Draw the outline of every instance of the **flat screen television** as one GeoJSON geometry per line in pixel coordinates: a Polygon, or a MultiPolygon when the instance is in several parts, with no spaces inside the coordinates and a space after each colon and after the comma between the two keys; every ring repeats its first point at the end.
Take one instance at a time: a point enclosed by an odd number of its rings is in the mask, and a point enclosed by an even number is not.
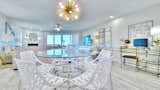
{"type": "Polygon", "coordinates": [[[134,39],[134,46],[137,47],[148,47],[148,39],[146,38],[141,38],[139,39],[134,39]]]}

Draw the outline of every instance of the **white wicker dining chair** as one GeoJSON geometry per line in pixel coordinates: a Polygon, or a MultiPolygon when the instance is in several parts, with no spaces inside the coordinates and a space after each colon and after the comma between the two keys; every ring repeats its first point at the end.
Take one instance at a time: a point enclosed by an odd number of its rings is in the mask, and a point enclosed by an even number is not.
{"type": "Polygon", "coordinates": [[[102,58],[107,58],[105,59],[112,57],[112,52],[113,51],[109,50],[102,49],[99,54],[93,61],[93,62],[103,60],[102,58]]]}
{"type": "Polygon", "coordinates": [[[43,62],[38,59],[34,52],[35,51],[30,50],[29,51],[25,51],[20,53],[20,59],[25,60],[30,60],[34,62],[37,62],[41,64],[45,64],[43,62]]]}
{"type": "Polygon", "coordinates": [[[52,86],[56,87],[57,89],[59,87],[67,81],[68,79],[57,76],[53,73],[55,73],[54,70],[55,66],[54,66],[51,64],[44,64],[38,67],[39,70],[38,70],[41,75],[47,82],[49,84],[52,86]]]}
{"type": "Polygon", "coordinates": [[[18,69],[21,82],[22,85],[22,89],[25,90],[52,90],[56,88],[52,86],[47,83],[40,75],[37,70],[37,67],[35,63],[31,61],[30,61],[15,59],[18,69]]]}
{"type": "Polygon", "coordinates": [[[94,59],[93,60],[90,56],[86,57],[82,57],[75,59],[78,61],[85,64],[88,63],[94,64],[99,61],[104,59],[100,59],[102,58],[106,58],[106,59],[114,56],[112,56],[112,52],[113,51],[109,50],[102,49],[98,56],[94,59]]]}
{"type": "MultiPolygon", "coordinates": [[[[84,90],[110,90],[114,89],[112,87],[111,72],[112,61],[111,59],[107,60],[109,59],[106,60],[106,58],[102,58],[100,59],[105,59],[100,61],[97,64],[97,66],[95,70],[89,73],[84,74],[69,81],[72,83],[72,84],[78,87],[79,87],[84,90]]],[[[86,72],[88,72],[87,70],[86,72]]],[[[94,70],[94,67],[93,68],[94,70]]]]}

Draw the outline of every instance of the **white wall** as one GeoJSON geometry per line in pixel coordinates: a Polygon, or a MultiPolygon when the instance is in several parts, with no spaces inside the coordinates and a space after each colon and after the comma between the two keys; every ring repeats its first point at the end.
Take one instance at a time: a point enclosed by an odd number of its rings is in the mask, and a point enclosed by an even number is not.
{"type": "MultiPolygon", "coordinates": [[[[143,22],[149,20],[154,20],[154,25],[157,26],[155,25],[160,25],[160,15],[159,11],[160,9],[160,5],[156,5],[158,6],[155,6],[141,10],[133,13],[126,16],[121,17],[111,21],[107,22],[107,21],[104,23],[100,25],[95,26],[97,27],[92,27],[88,29],[86,29],[81,32],[68,32],[73,34],[73,40],[74,44],[79,45],[81,45],[81,42],[82,38],[81,40],[82,35],[90,34],[91,33],[92,35],[96,33],[99,29],[99,28],[104,27],[110,27],[111,25],[112,29],[112,43],[113,47],[115,47],[119,48],[120,44],[121,45],[120,41],[120,37],[122,37],[122,36],[127,38],[128,36],[128,25],[134,24],[136,23],[143,22]]],[[[5,18],[1,20],[0,21],[0,30],[4,30],[4,22],[6,21],[6,17],[2,15],[2,17],[0,14],[0,18],[5,18]]],[[[45,45],[46,40],[47,39],[43,38],[42,43],[42,45],[45,45]]],[[[47,33],[41,32],[43,33],[42,36],[45,37],[47,33]]],[[[10,23],[15,23],[15,21],[10,21],[10,23]]],[[[63,32],[61,33],[65,33],[67,32],[63,32]]],[[[25,26],[25,23],[21,23],[24,24],[25,26]]],[[[23,30],[24,29],[20,30],[23,31],[23,30]]],[[[36,25],[35,27],[37,27],[36,25]]],[[[49,31],[48,33],[50,33],[49,31]]],[[[54,33],[53,31],[52,33],[54,33]]]]}
{"type": "Polygon", "coordinates": [[[30,42],[29,42],[28,41],[24,39],[25,35],[25,34],[30,33],[37,33],[37,34],[40,39],[37,41],[40,46],[46,46],[47,44],[47,35],[60,34],[72,34],[73,36],[73,44],[78,45],[79,44],[79,40],[77,39],[79,39],[79,35],[77,33],[69,32],[57,32],[49,31],[51,32],[47,31],[38,31],[30,29],[19,28],[17,27],[18,28],[14,28],[12,29],[16,32],[16,36],[19,40],[20,45],[26,46],[27,44],[28,43],[32,43],[30,42]]]}
{"type": "Polygon", "coordinates": [[[73,44],[78,46],[81,45],[81,32],[74,32],[72,33],[73,37],[73,44]]]}
{"type": "MultiPolygon", "coordinates": [[[[19,38],[23,38],[22,37],[20,34],[24,35],[24,33],[35,32],[39,33],[40,37],[41,35],[41,41],[40,39],[39,44],[42,46],[46,46],[47,44],[47,38],[46,38],[48,34],[72,34],[73,36],[73,44],[78,45],[79,45],[79,40],[80,42],[79,38],[79,34],[77,32],[69,31],[62,31],[58,32],[53,30],[45,30],[46,28],[45,26],[41,26],[37,24],[29,22],[22,21],[13,19],[9,19],[9,23],[13,28],[14,31],[18,33],[17,34],[16,36],[19,38]]],[[[20,40],[20,42],[23,42],[23,40],[20,40]]]]}
{"type": "Polygon", "coordinates": [[[156,5],[158,6],[155,6],[141,10],[133,13],[129,15],[118,18],[109,22],[107,22],[101,25],[99,25],[96,27],[91,28],[84,31],[83,34],[87,34],[92,33],[92,34],[98,30],[94,28],[97,28],[105,25],[106,26],[111,26],[112,28],[112,41],[113,47],[115,47],[119,48],[120,44],[121,45],[120,41],[120,37],[122,36],[126,38],[128,37],[128,25],[135,24],[141,22],[147,21],[150,20],[154,20],[154,26],[159,25],[160,25],[160,15],[159,11],[160,9],[160,5],[156,5]]]}

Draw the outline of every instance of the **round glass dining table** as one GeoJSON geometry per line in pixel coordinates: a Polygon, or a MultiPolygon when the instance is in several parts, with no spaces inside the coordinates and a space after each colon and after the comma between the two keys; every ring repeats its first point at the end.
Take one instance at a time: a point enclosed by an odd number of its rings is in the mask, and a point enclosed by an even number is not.
{"type": "MultiPolygon", "coordinates": [[[[76,77],[80,75],[85,72],[85,69],[83,64],[78,61],[77,61],[74,59],[80,58],[87,57],[89,56],[89,52],[79,52],[76,48],[75,50],[59,49],[51,49],[53,50],[39,51],[37,54],[38,57],[49,58],[59,58],[57,59],[56,59],[57,61],[60,57],[61,58],[60,60],[65,60],[63,61],[57,62],[53,64],[54,63],[51,63],[55,66],[54,71],[53,69],[50,73],[57,76],[64,78],[66,78],[71,79],[76,77]]],[[[67,85],[67,88],[71,88],[72,86],[71,87],[70,82],[67,82],[66,86],[63,86],[66,88],[67,85]]]]}
{"type": "Polygon", "coordinates": [[[80,52],[76,49],[72,50],[64,49],[50,49],[52,50],[41,51],[37,52],[37,56],[39,57],[43,57],[46,58],[44,57],[49,58],[73,58],[86,57],[90,55],[90,53],[86,51],[87,52],[80,52]]]}
{"type": "MultiPolygon", "coordinates": [[[[71,84],[70,80],[79,76],[83,74],[86,70],[87,69],[85,69],[83,64],[77,65],[74,63],[62,63],[58,64],[54,64],[54,67],[52,69],[51,68],[49,72],[45,72],[49,74],[49,75],[53,75],[54,76],[53,79],[55,76],[59,77],[64,78],[67,80],[59,86],[55,88],[57,89],[60,90],[75,90],[75,88],[79,88],[77,89],[79,90],[80,88],[72,84],[71,84]]],[[[42,70],[44,70],[45,69],[40,70],[42,69],[37,69],[41,71],[39,71],[43,78],[44,77],[45,79],[45,73],[44,75],[42,70]]],[[[43,64],[40,66],[45,68],[45,64],[43,64]]],[[[51,77],[50,79],[52,79],[51,77]]]]}

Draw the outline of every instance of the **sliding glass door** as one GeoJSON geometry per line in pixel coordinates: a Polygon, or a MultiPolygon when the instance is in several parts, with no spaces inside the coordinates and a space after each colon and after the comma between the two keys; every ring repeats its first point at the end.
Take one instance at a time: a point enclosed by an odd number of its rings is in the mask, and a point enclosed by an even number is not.
{"type": "Polygon", "coordinates": [[[63,46],[67,46],[68,44],[72,44],[72,35],[67,35],[63,34],[65,35],[58,34],[56,35],[47,35],[47,46],[51,46],[56,45],[57,46],[58,45],[63,46]]]}
{"type": "Polygon", "coordinates": [[[86,46],[91,46],[92,44],[91,35],[87,35],[83,37],[83,45],[86,46]]]}
{"type": "Polygon", "coordinates": [[[54,36],[52,35],[47,35],[47,46],[53,46],[54,44],[54,36]]]}
{"type": "Polygon", "coordinates": [[[67,44],[72,44],[72,35],[64,35],[62,36],[63,40],[62,45],[65,46],[69,45],[67,44]]]}
{"type": "Polygon", "coordinates": [[[62,43],[62,39],[61,35],[54,35],[54,45],[60,45],[61,47],[62,43]]]}

